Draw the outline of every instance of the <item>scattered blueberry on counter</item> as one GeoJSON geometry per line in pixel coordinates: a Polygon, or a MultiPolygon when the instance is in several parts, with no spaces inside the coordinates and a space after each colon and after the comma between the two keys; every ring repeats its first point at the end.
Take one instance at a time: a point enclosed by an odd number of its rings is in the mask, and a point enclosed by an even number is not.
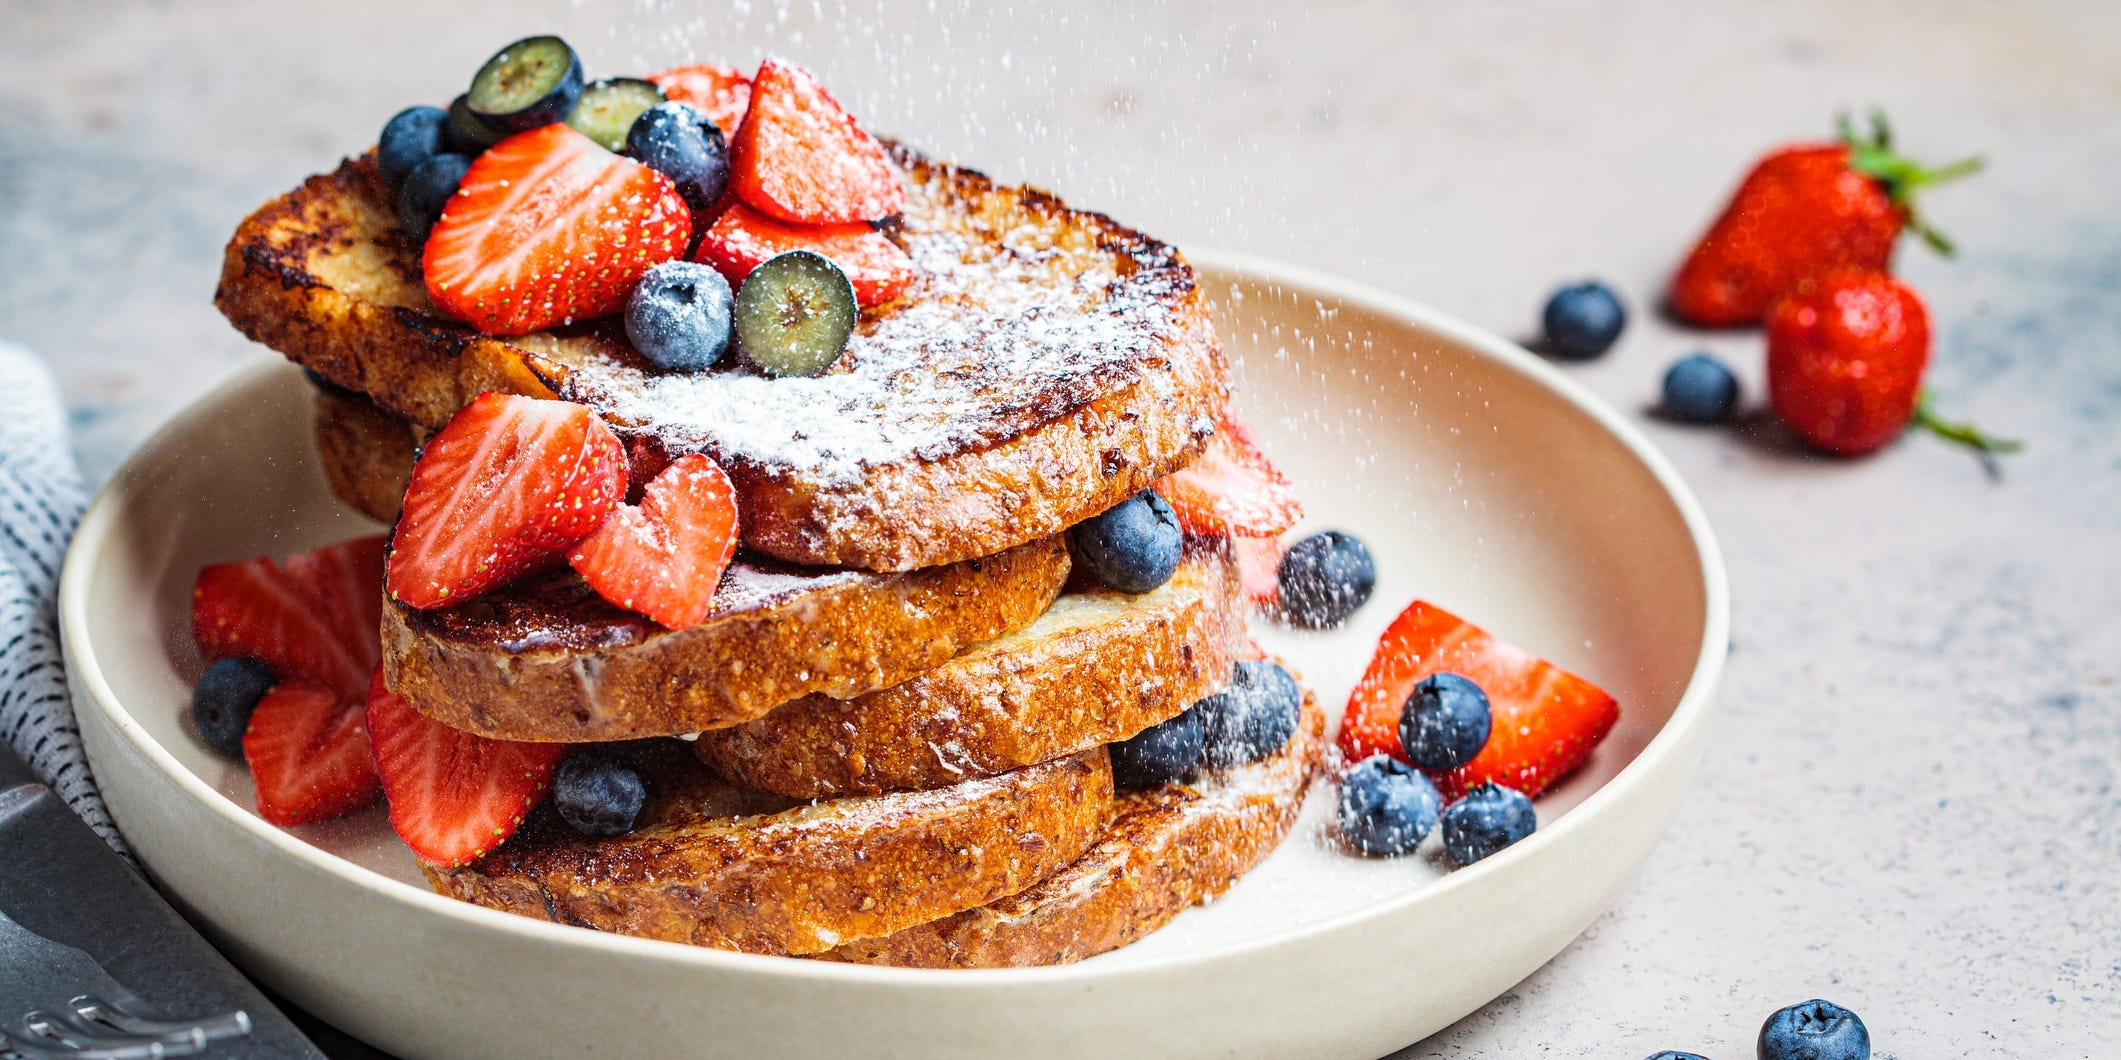
{"type": "Polygon", "coordinates": [[[1227,768],[1264,759],[1283,747],[1294,734],[1301,718],[1302,692],[1290,673],[1271,661],[1249,660],[1237,662],[1226,689],[1201,700],[1193,709],[1201,714],[1204,730],[1203,764],[1212,769],[1227,768]]]}
{"type": "Polygon", "coordinates": [[[450,197],[455,194],[472,161],[469,156],[453,153],[443,153],[428,159],[408,174],[398,194],[401,228],[414,241],[424,243],[429,232],[440,217],[450,197]]]}
{"type": "Polygon", "coordinates": [[[1730,419],[1738,405],[1739,385],[1734,373],[1720,360],[1706,353],[1696,351],[1673,363],[1663,378],[1661,410],[1670,419],[1694,423],[1718,423],[1730,419]]]}
{"type": "Polygon", "coordinates": [[[1521,792],[1489,782],[1475,788],[1443,811],[1441,822],[1444,846],[1451,858],[1461,866],[1473,864],[1532,834],[1536,827],[1536,815],[1531,800],[1521,792]]]}
{"type": "Polygon", "coordinates": [[[1871,1054],[1870,1038],[1866,1027],[1856,1014],[1836,1004],[1820,999],[1814,999],[1777,1010],[1763,1025],[1757,1040],[1757,1060],[1868,1060],[1871,1054]]]}
{"type": "Polygon", "coordinates": [[[191,700],[192,721],[197,732],[210,747],[222,753],[239,759],[243,757],[243,738],[255,707],[278,681],[263,662],[252,658],[238,657],[218,660],[208,667],[195,686],[191,700]]]}
{"type": "Polygon", "coordinates": [[[1388,755],[1377,754],[1355,765],[1341,777],[1337,810],[1337,825],[1348,842],[1364,854],[1395,856],[1412,852],[1439,822],[1441,799],[1436,787],[1424,774],[1388,755]]]}
{"type": "Polygon", "coordinates": [[[1609,287],[1595,280],[1558,288],[1547,302],[1543,314],[1545,348],[1554,356],[1569,360],[1583,360],[1597,357],[1607,352],[1621,334],[1626,324],[1626,311],[1618,297],[1609,287]]]}
{"type": "Polygon", "coordinates": [[[400,111],[387,122],[380,134],[376,151],[377,164],[387,186],[395,193],[412,171],[430,159],[446,151],[448,113],[440,108],[429,106],[413,106],[400,111]]]}
{"type": "Polygon", "coordinates": [[[1376,567],[1369,549],[1358,537],[1339,531],[1325,531],[1296,542],[1281,559],[1277,571],[1279,598],[1283,614],[1294,624],[1314,629],[1336,627],[1368,600],[1376,584],[1376,567]]]}
{"type": "Polygon", "coordinates": [[[721,361],[731,341],[734,297],[726,279],[711,267],[687,261],[672,261],[655,266],[646,273],[629,298],[624,313],[625,330],[634,347],[653,364],[666,371],[697,372],[721,361]]]}
{"type": "Polygon", "coordinates": [[[1201,757],[1205,741],[1203,714],[1197,705],[1124,741],[1109,745],[1115,786],[1124,790],[1136,790],[1156,787],[1179,780],[1191,773],[1201,757]]]}
{"type": "Polygon", "coordinates": [[[1181,558],[1183,535],[1171,506],[1153,490],[1146,490],[1075,527],[1070,532],[1076,555],[1105,585],[1121,592],[1140,595],[1162,586],[1175,572],[1181,558]]]}
{"type": "Polygon", "coordinates": [[[1708,1060],[1706,1058],[1694,1053],[1674,1050],[1663,1050],[1645,1059],[1648,1060],[1708,1060]]]}
{"type": "Polygon", "coordinates": [[[1398,729],[1405,752],[1415,765],[1434,772],[1454,769],[1472,760],[1486,744],[1493,724],[1489,700],[1478,684],[1456,673],[1440,672],[1418,682],[1406,702],[1398,729]]]}
{"type": "Polygon", "coordinates": [[[646,802],[646,787],[637,771],[619,762],[593,754],[577,753],[566,759],[555,774],[552,795],[555,808],[564,821],[579,832],[596,837],[612,837],[633,831],[646,802]]]}

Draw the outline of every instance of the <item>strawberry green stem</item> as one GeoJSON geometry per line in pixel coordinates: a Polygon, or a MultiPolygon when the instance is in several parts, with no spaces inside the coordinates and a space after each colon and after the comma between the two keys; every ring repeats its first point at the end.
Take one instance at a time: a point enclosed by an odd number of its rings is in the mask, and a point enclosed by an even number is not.
{"type": "Polygon", "coordinates": [[[1868,136],[1859,133],[1846,112],[1836,117],[1838,136],[1849,149],[1849,168],[1877,180],[1893,203],[1901,208],[1906,226],[1941,256],[1952,257],[1956,248],[1948,238],[1925,222],[1914,208],[1913,196],[1916,189],[1961,179],[1980,171],[1986,163],[1981,156],[1968,157],[1933,169],[1899,154],[1893,149],[1891,129],[1882,111],[1873,110],[1869,116],[1871,130],[1868,136]]]}
{"type": "Polygon", "coordinates": [[[1942,419],[1934,411],[1931,394],[1926,391],[1919,396],[1912,424],[1946,440],[1969,448],[1986,457],[2022,451],[2024,443],[2019,440],[1994,437],[1969,422],[1953,422],[1942,419]]]}

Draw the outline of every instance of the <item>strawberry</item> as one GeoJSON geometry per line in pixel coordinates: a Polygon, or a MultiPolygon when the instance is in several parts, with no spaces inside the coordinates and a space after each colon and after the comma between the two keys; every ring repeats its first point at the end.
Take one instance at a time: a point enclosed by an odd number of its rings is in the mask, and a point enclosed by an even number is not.
{"type": "Polygon", "coordinates": [[[830,259],[845,272],[855,288],[858,304],[867,307],[890,301],[902,293],[915,275],[915,265],[902,249],[866,223],[799,225],[781,221],[736,201],[719,216],[704,235],[694,260],[713,266],[735,287],[765,260],[792,249],[810,249],[830,259]]]}
{"type": "Polygon", "coordinates": [[[380,653],[380,538],[357,540],[290,557],[284,567],[265,557],[206,566],[196,576],[192,602],[193,634],[206,660],[245,656],[261,660],[282,679],[301,678],[356,699],[380,653]]]}
{"type": "Polygon", "coordinates": [[[1349,699],[1339,740],[1346,761],[1356,762],[1383,751],[1405,762],[1398,729],[1406,700],[1419,680],[1438,672],[1453,672],[1476,682],[1488,696],[1493,716],[1491,735],[1481,752],[1460,768],[1431,775],[1447,801],[1489,780],[1533,797],[1580,765],[1618,719],[1618,706],[1612,696],[1582,678],[1508,643],[1433,605],[1417,600],[1397,617],[1382,636],[1377,653],[1349,699]]]}
{"type": "Polygon", "coordinates": [[[285,826],[327,820],[372,804],[381,789],[371,755],[369,734],[360,698],[295,677],[280,682],[257,703],[243,738],[243,750],[253,778],[258,813],[269,822],[285,826]]]}
{"type": "Polygon", "coordinates": [[[645,615],[669,628],[682,630],[705,619],[721,577],[736,547],[737,505],[729,478],[706,456],[691,454],[679,457],[645,486],[639,506],[621,506],[573,550],[568,561],[606,601],[645,615]]]}
{"type": "Polygon", "coordinates": [[[902,211],[906,190],[879,141],[863,130],[809,72],[771,57],[761,65],[752,83],[749,109],[731,144],[731,187],[750,206],[782,220],[805,224],[843,223],[879,220],[902,211]]]}
{"type": "Polygon", "coordinates": [[[286,575],[325,607],[322,616],[340,641],[356,647],[365,666],[372,667],[379,657],[382,596],[388,536],[380,534],[354,539],[320,549],[289,556],[282,565],[286,575]]]}
{"type": "Polygon", "coordinates": [[[485,151],[470,166],[428,237],[422,259],[426,288],[435,305],[485,333],[512,336],[621,310],[637,281],[651,266],[683,256],[690,237],[690,213],[672,180],[648,166],[613,153],[566,125],[553,124],[511,136],[485,151]]]}
{"type": "Polygon", "coordinates": [[[1890,131],[1881,115],[1873,115],[1872,138],[1862,139],[1843,119],[1839,143],[1790,145],[1768,154],[1745,176],[1732,199],[1679,268],[1670,287],[1670,305],[1682,318],[1700,325],[1727,326],[1760,322],[1775,302],[1801,280],[1831,268],[1849,266],[1885,270],[1902,229],[1912,229],[1940,253],[1951,254],[1950,243],[1916,216],[1911,199],[1918,188],[1968,175],[1981,167],[1978,157],[1930,170],[1892,152],[1890,131]]]}
{"type": "Polygon", "coordinates": [[[748,108],[751,96],[751,82],[735,69],[711,64],[698,64],[671,69],[650,75],[647,79],[661,87],[668,99],[689,104],[699,109],[728,138],[734,138],[748,108]]]}
{"type": "Polygon", "coordinates": [[[1302,517],[1302,506],[1295,498],[1289,481],[1257,447],[1246,427],[1227,409],[1220,425],[1201,455],[1191,464],[1157,482],[1153,488],[1171,504],[1185,533],[1200,536],[1266,537],[1281,534],[1302,517]]]}
{"type": "Polygon", "coordinates": [[[550,789],[552,774],[567,746],[496,740],[457,730],[422,716],[386,687],[379,667],[370,685],[366,708],[374,755],[374,766],[389,804],[391,826],[423,862],[451,868],[480,858],[509,838],[550,789]]]}
{"type": "Polygon", "coordinates": [[[486,392],[462,408],[426,444],[412,473],[388,559],[387,585],[393,596],[417,608],[435,608],[459,603],[554,558],[594,529],[625,495],[629,475],[623,447],[611,430],[584,405],[486,392]]]}
{"type": "Polygon", "coordinates": [[[1242,590],[1251,602],[1263,608],[1272,608],[1280,600],[1279,567],[1285,548],[1283,537],[1277,536],[1235,537],[1230,539],[1234,552],[1242,590]]]}

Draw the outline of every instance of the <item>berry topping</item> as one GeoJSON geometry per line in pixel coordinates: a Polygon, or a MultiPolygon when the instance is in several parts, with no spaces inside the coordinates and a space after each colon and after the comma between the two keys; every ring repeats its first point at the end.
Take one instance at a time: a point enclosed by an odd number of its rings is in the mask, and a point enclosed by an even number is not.
{"type": "Polygon", "coordinates": [[[1317,629],[1336,627],[1368,600],[1376,584],[1376,568],[1370,551],[1360,539],[1340,531],[1328,531],[1300,540],[1280,559],[1276,574],[1282,613],[1296,625],[1317,629]]]}
{"type": "Polygon", "coordinates": [[[1603,355],[1618,338],[1626,324],[1626,312],[1617,295],[1604,284],[1592,280],[1556,289],[1543,311],[1544,347],[1551,355],[1568,360],[1585,360],[1603,355]]]}
{"type": "Polygon", "coordinates": [[[1524,793],[1488,781],[1469,791],[1463,798],[1447,807],[1440,817],[1444,847],[1453,860],[1462,866],[1479,861],[1532,834],[1538,824],[1532,801],[1524,793]]]}
{"type": "Polygon", "coordinates": [[[280,679],[302,678],[356,700],[379,655],[380,597],[377,591],[382,569],[382,537],[369,537],[290,557],[283,566],[266,557],[202,567],[195,581],[192,603],[193,633],[201,653],[207,660],[246,657],[262,662],[280,679]]]}
{"type": "Polygon", "coordinates": [[[662,370],[690,372],[703,370],[720,361],[731,341],[734,300],[729,283],[713,269],[696,263],[679,261],[660,264],[646,274],[629,299],[625,313],[625,330],[636,350],[662,370]]]}
{"type": "Polygon", "coordinates": [[[281,681],[255,705],[241,745],[255,786],[257,811],[265,820],[283,826],[326,820],[363,808],[374,801],[380,790],[361,698],[298,678],[281,681]]]}
{"type": "Polygon", "coordinates": [[[1815,999],[1778,1010],[1763,1025],[1756,1042],[1757,1060],[1867,1060],[1871,1055],[1871,1043],[1867,1028],[1855,1013],[1831,1002],[1815,999]]]}
{"type": "Polygon", "coordinates": [[[610,151],[625,151],[630,130],[642,113],[665,101],[664,92],[652,82],[635,78],[609,78],[585,86],[564,122],[610,151]]]}
{"type": "Polygon", "coordinates": [[[704,455],[689,454],[674,461],[645,486],[639,506],[619,506],[569,555],[569,562],[598,594],[617,606],[641,613],[671,629],[683,629],[700,623],[710,611],[715,591],[736,546],[738,513],[733,487],[725,473],[704,455]]]}
{"type": "Polygon", "coordinates": [[[671,179],[690,208],[697,237],[727,187],[729,168],[725,135],[694,106],[681,102],[663,102],[644,110],[625,133],[625,151],[635,158],[671,179]]]}
{"type": "Polygon", "coordinates": [[[564,40],[553,36],[538,36],[517,41],[493,55],[474,76],[466,96],[469,111],[487,125],[506,132],[520,132],[560,121],[571,111],[584,89],[583,68],[574,50],[564,40]]]}
{"type": "Polygon", "coordinates": [[[1422,769],[1439,772],[1454,769],[1472,760],[1484,747],[1490,735],[1492,720],[1488,698],[1477,684],[1455,673],[1434,673],[1418,682],[1406,701],[1398,729],[1407,758],[1422,769]]]}
{"type": "Polygon", "coordinates": [[[750,81],[735,69],[709,64],[699,64],[675,68],[650,75],[648,79],[659,85],[670,100],[689,104],[700,110],[720,131],[725,138],[735,136],[748,109],[752,93],[750,81]]]}
{"type": "Polygon", "coordinates": [[[768,214],[794,223],[819,224],[880,220],[901,212],[906,194],[898,170],[892,165],[879,142],[865,132],[816,79],[803,69],[770,57],[761,65],[752,84],[749,109],[732,139],[732,185],[743,201],[768,214]]]}
{"type": "Polygon", "coordinates": [[[552,800],[558,815],[570,826],[586,835],[605,838],[626,834],[634,829],[646,803],[647,789],[638,771],[620,762],[592,753],[578,753],[567,758],[560,766],[554,778],[552,800]]]}
{"type": "Polygon", "coordinates": [[[1229,537],[1240,579],[1241,587],[1247,599],[1261,608],[1274,609],[1281,599],[1278,568],[1284,553],[1283,538],[1278,537],[1229,537]]]}
{"type": "Polygon", "coordinates": [[[488,124],[470,110],[467,95],[459,94],[447,110],[448,119],[445,135],[445,148],[450,151],[475,156],[506,138],[507,133],[488,124]]]}
{"type": "Polygon", "coordinates": [[[859,312],[855,291],[845,272],[829,259],[808,250],[793,250],[778,255],[755,268],[743,281],[735,300],[735,332],[744,355],[755,365],[774,377],[811,376],[823,371],[839,358],[852,334],[859,312]]]}
{"type": "Polygon", "coordinates": [[[389,555],[388,588],[396,598],[421,609],[457,604],[559,555],[594,529],[618,505],[627,488],[628,466],[621,443],[608,427],[584,406],[487,392],[460,409],[426,444],[413,470],[389,555]]]}
{"type": "Polygon", "coordinates": [[[1730,419],[1738,406],[1739,384],[1733,372],[1720,360],[1706,353],[1696,352],[1675,361],[1663,377],[1660,411],[1671,420],[1694,423],[1718,423],[1730,419]]]}
{"type": "Polygon", "coordinates": [[[1273,536],[1294,525],[1303,513],[1288,480],[1259,449],[1234,413],[1226,410],[1220,425],[1200,456],[1187,466],[1158,482],[1154,488],[1171,503],[1185,532],[1200,536],[1273,536]]]}
{"type": "Polygon", "coordinates": [[[1144,491],[1071,529],[1070,537],[1075,557],[1107,586],[1131,595],[1149,592],[1164,584],[1175,573],[1181,558],[1183,535],[1171,506],[1153,490],[1144,491]]]}
{"type": "Polygon", "coordinates": [[[380,133],[376,153],[378,168],[388,187],[395,191],[412,171],[431,158],[449,149],[446,143],[448,112],[434,106],[413,106],[400,111],[387,122],[380,133]]]}
{"type": "Polygon", "coordinates": [[[457,730],[418,714],[403,699],[387,690],[379,668],[372,681],[366,703],[367,722],[373,739],[374,767],[389,805],[391,826],[421,860],[441,867],[456,867],[486,855],[516,831],[527,812],[546,796],[554,769],[567,746],[496,740],[457,730]]]}
{"type": "Polygon", "coordinates": [[[241,757],[243,738],[255,707],[279,680],[270,668],[256,659],[238,657],[218,660],[209,666],[194,687],[191,700],[191,715],[194,728],[210,747],[232,757],[241,757]]]}
{"type": "Polygon", "coordinates": [[[471,156],[454,153],[441,153],[431,157],[412,170],[397,190],[400,229],[414,242],[423,244],[471,166],[471,156]]]}
{"type": "Polygon", "coordinates": [[[1412,852],[1438,823],[1441,799],[1431,780],[1410,766],[1383,754],[1371,756],[1348,770],[1340,779],[1336,820],[1341,833],[1356,850],[1371,855],[1395,856],[1412,852]]]}
{"type": "Polygon", "coordinates": [[[1292,676],[1274,661],[1238,661],[1226,689],[1200,700],[1192,709],[1202,715],[1205,737],[1202,762],[1209,769],[1223,769],[1263,759],[1278,751],[1294,735],[1300,720],[1302,693],[1292,676]]]}
{"type": "Polygon", "coordinates": [[[615,155],[565,125],[553,124],[503,140],[473,162],[427,239],[423,260],[426,288],[437,306],[489,334],[519,334],[619,310],[639,277],[656,264],[681,257],[690,235],[690,212],[669,178],[636,161],[615,155]]]}
{"type": "Polygon", "coordinates": [[[1434,778],[1447,799],[1486,781],[1497,781],[1534,796],[1580,765],[1618,719],[1618,706],[1609,694],[1582,678],[1495,637],[1434,605],[1416,600],[1384,632],[1376,654],[1349,699],[1338,741],[1346,758],[1356,761],[1382,751],[1406,761],[1399,733],[1404,707],[1419,680],[1441,671],[1462,675],[1479,685],[1489,699],[1493,725],[1485,747],[1468,763],[1434,778]]]}
{"type": "Polygon", "coordinates": [[[705,231],[695,259],[712,265],[734,284],[742,283],[754,269],[773,257],[792,250],[808,249],[829,259],[846,273],[862,308],[887,302],[901,295],[915,275],[915,264],[902,249],[868,224],[796,225],[776,219],[736,201],[705,231]]]}
{"type": "Polygon", "coordinates": [[[1205,739],[1205,731],[1201,710],[1189,709],[1110,747],[1114,784],[1122,790],[1138,790],[1157,787],[1182,779],[1192,772],[1201,757],[1205,739]]]}

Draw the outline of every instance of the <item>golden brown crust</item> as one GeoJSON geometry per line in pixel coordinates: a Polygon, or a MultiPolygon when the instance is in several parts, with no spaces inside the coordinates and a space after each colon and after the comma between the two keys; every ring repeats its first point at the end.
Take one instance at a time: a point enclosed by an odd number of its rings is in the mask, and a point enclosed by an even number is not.
{"type": "Polygon", "coordinates": [[[423,714],[456,728],[493,737],[544,742],[608,741],[683,734],[738,724],[804,695],[853,696],[894,685],[945,662],[975,644],[1031,624],[1052,603],[1066,580],[1070,562],[1063,541],[1052,537],[981,559],[896,574],[799,568],[769,560],[741,557],[726,571],[707,620],[676,632],[604,601],[568,570],[530,577],[454,608],[425,612],[385,597],[383,632],[384,673],[389,687],[423,714]]]}
{"type": "Polygon", "coordinates": [[[1225,543],[1195,541],[1172,580],[1151,593],[1132,596],[1102,587],[1066,593],[1031,626],[987,642],[901,684],[844,701],[814,695],[791,702],[752,722],[703,734],[695,745],[704,761],[747,786],[801,799],[943,787],[1121,740],[1177,714],[1227,681],[1244,628],[1237,576],[1225,543]]]}
{"type": "Polygon", "coordinates": [[[852,798],[792,807],[761,806],[713,778],[683,751],[656,747],[650,773],[652,798],[645,824],[624,837],[598,840],[575,833],[544,809],[494,855],[461,869],[426,868],[431,884],[443,894],[504,911],[630,935],[764,953],[816,953],[849,940],[890,933],[1014,894],[1079,857],[1096,839],[1113,805],[1109,760],[1103,748],[943,791],[852,798]]]}
{"type": "Polygon", "coordinates": [[[417,451],[414,432],[406,421],[380,409],[359,394],[334,394],[319,390],[314,395],[314,436],[324,473],[335,494],[356,509],[387,525],[396,521],[417,451]]]}
{"type": "Polygon", "coordinates": [[[1163,926],[1183,910],[1219,895],[1278,846],[1295,820],[1324,748],[1324,715],[1307,691],[1298,735],[1277,754],[1260,762],[1203,775],[1193,782],[1122,794],[1117,801],[1114,820],[1100,840],[1083,856],[1023,893],[889,935],[847,943],[820,955],[829,960],[917,967],[998,967],[1068,963],[1124,946],[1163,926]]]}
{"type": "Polygon", "coordinates": [[[955,305],[953,298],[1027,290],[1051,292],[1036,312],[1017,312],[1001,297],[971,298],[963,315],[988,330],[955,352],[1017,348],[1055,320],[1102,322],[1114,343],[1085,327],[1083,370],[1006,375],[999,354],[911,380],[924,389],[944,377],[949,398],[928,404],[883,393],[881,409],[907,408],[908,421],[879,427],[884,439],[927,429],[932,439],[894,456],[864,456],[853,470],[778,460],[714,434],[693,438],[640,415],[638,396],[664,383],[632,352],[610,320],[507,339],[483,336],[437,311],[420,283],[417,249],[395,231],[394,212],[371,158],[352,159],[262,207],[240,225],[227,248],[216,303],[241,332],[430,430],[483,389],[551,396],[550,383],[608,415],[636,450],[706,451],[726,466],[739,490],[745,546],[792,562],[902,571],[985,555],[1057,532],[1137,491],[1197,455],[1226,401],[1225,364],[1189,267],[1175,250],[1096,214],[1074,211],[1034,189],[1001,187],[982,175],[895,150],[913,190],[892,235],[930,257],[960,247],[967,262],[1003,262],[1012,270],[950,285],[950,261],[934,260],[907,298],[864,314],[863,337],[880,335],[921,308],[955,305]],[[1096,361],[1095,350],[1124,344],[1128,355],[1096,361]],[[918,407],[941,418],[919,423],[918,407]]]}

